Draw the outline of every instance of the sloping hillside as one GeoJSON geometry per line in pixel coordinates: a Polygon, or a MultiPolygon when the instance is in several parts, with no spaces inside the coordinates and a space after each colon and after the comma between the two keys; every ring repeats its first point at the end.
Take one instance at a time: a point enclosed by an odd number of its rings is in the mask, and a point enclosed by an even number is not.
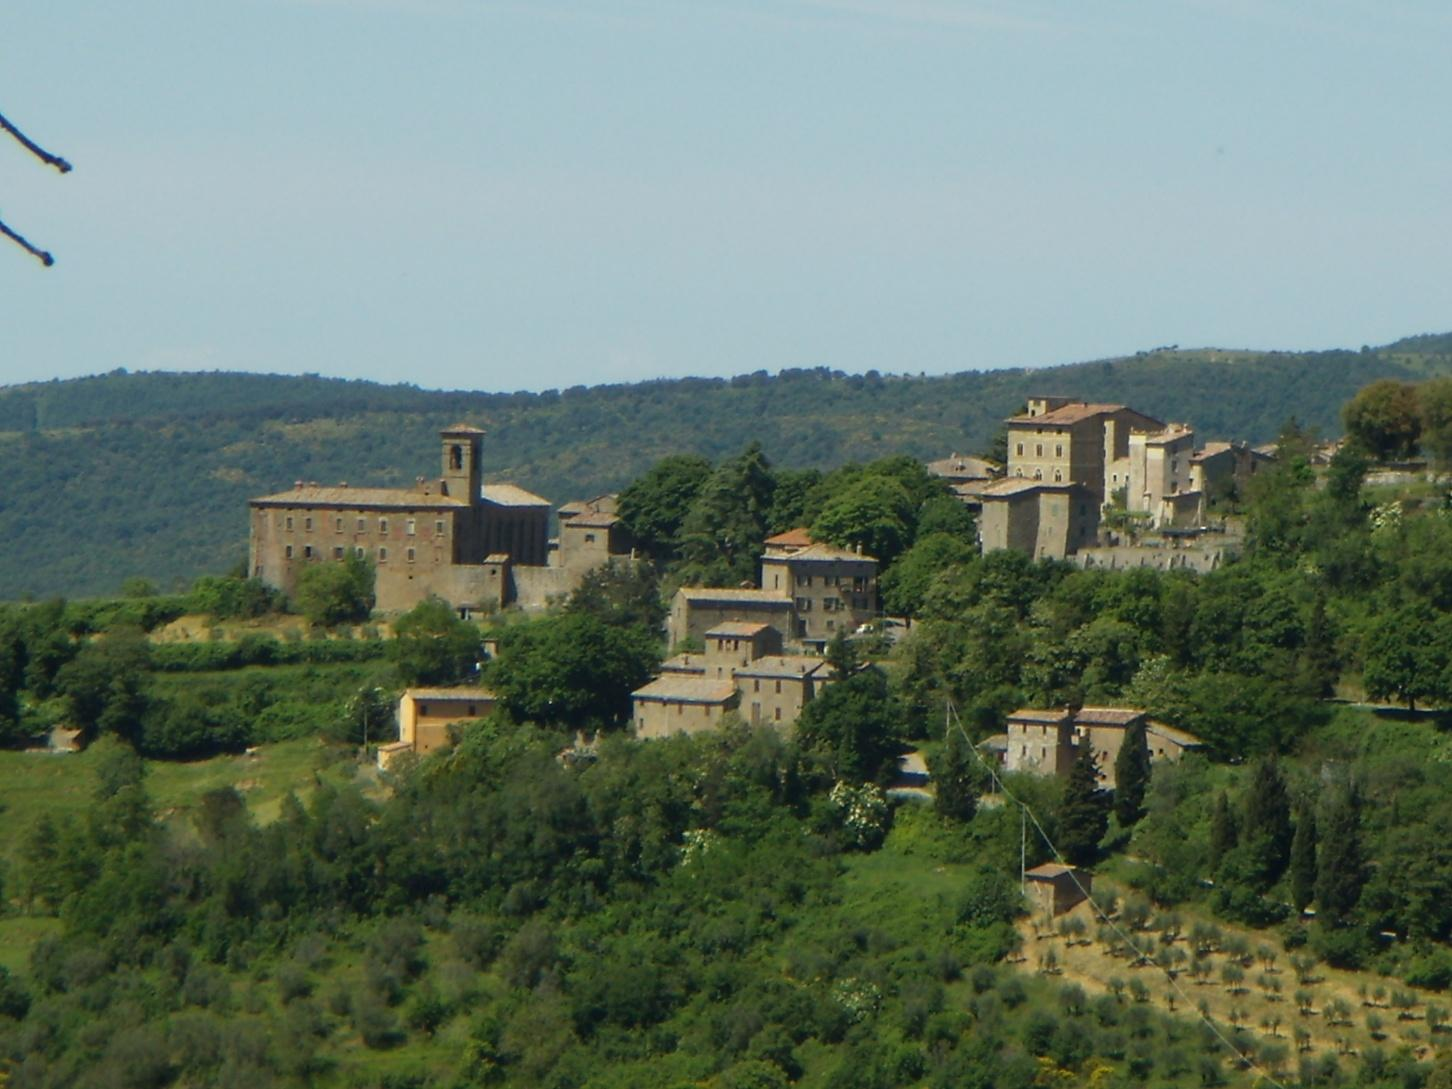
{"type": "Polygon", "coordinates": [[[0,389],[0,531],[8,550],[0,571],[0,597],[108,592],[134,574],[168,585],[235,564],[245,552],[245,500],[302,479],[395,485],[435,471],[436,429],[462,419],[488,428],[486,471],[491,479],[511,479],[556,501],[620,486],[664,454],[691,450],[715,457],[759,440],[775,463],[819,467],[901,451],[923,457],[984,446],[1002,419],[1034,391],[1127,402],[1164,418],[1192,421],[1204,437],[1270,438],[1290,415],[1333,435],[1340,403],[1370,379],[1452,372],[1452,336],[1410,338],[1383,349],[1295,354],[1206,350],[1166,351],[1049,369],[973,372],[941,377],[849,376],[823,369],[510,394],[432,391],[354,381],[241,374],[111,374],[0,389]]]}

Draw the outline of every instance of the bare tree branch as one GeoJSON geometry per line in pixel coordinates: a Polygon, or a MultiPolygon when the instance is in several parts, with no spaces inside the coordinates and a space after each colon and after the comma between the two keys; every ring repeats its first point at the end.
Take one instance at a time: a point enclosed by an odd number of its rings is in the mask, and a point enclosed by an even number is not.
{"type": "Polygon", "coordinates": [[[37,258],[47,267],[54,265],[54,258],[50,253],[35,246],[22,236],[13,230],[1,220],[0,223],[0,233],[14,241],[29,253],[37,258]]]}
{"type": "MultiPolygon", "coordinates": [[[[62,157],[51,154],[32,141],[6,118],[0,114],[0,127],[43,163],[52,167],[62,174],[72,171],[72,165],[62,157]]],[[[54,258],[49,252],[35,246],[24,237],[0,220],[0,233],[9,238],[48,267],[54,265],[54,258]]]]}
{"type": "Polygon", "coordinates": [[[53,167],[63,174],[72,171],[72,165],[64,158],[50,154],[32,141],[2,115],[0,115],[0,128],[7,132],[27,150],[44,163],[53,167]]]}

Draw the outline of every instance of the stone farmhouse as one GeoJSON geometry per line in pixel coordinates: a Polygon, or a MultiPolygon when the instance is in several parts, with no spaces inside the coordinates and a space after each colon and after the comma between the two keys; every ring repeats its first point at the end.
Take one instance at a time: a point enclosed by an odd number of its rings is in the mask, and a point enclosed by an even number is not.
{"type": "Polygon", "coordinates": [[[724,622],[739,621],[766,624],[774,629],[783,645],[795,644],[820,650],[839,632],[849,634],[878,614],[876,558],[816,541],[802,528],[767,538],[761,560],[761,588],[682,588],[675,594],[667,623],[668,643],[673,647],[704,639],[708,632],[724,622]]]}
{"type": "Polygon", "coordinates": [[[737,711],[751,724],[790,730],[806,705],[831,681],[829,665],[820,657],[781,654],[781,633],[769,623],[727,620],[704,634],[705,652],[679,654],[663,663],[659,677],[632,694],[634,734],[640,739],[657,739],[679,733],[693,734],[718,727],[727,711],[737,711]]]}
{"type": "Polygon", "coordinates": [[[1030,398],[1025,413],[1008,418],[1008,464],[1004,477],[977,488],[983,551],[1012,548],[1040,558],[1064,558],[1101,544],[1101,520],[1106,509],[1115,504],[1143,516],[1149,528],[1164,531],[1184,530],[1203,524],[1207,496],[1245,480],[1264,462],[1265,455],[1239,443],[1212,443],[1197,451],[1194,429],[1183,423],[1165,423],[1124,405],[1090,403],[1059,397],[1030,398]]]}
{"type": "Polygon", "coordinates": [[[436,479],[419,478],[412,488],[365,488],[297,482],[292,489],[250,500],[249,571],[272,587],[291,593],[301,570],[309,564],[341,561],[354,554],[374,563],[377,608],[384,613],[404,612],[432,594],[450,603],[464,615],[495,610],[510,603],[536,609],[572,591],[586,572],[614,558],[630,557],[631,546],[614,511],[613,497],[603,496],[562,508],[558,541],[549,540],[550,502],[510,483],[484,484],[482,477],[483,430],[462,424],[441,431],[441,472],[436,479]]]}
{"type": "Polygon", "coordinates": [[[409,688],[400,697],[397,709],[398,741],[378,746],[377,755],[378,767],[385,769],[402,754],[411,753],[422,756],[453,744],[455,728],[461,723],[488,716],[497,704],[497,696],[486,688],[461,686],[444,688],[409,688]]]}
{"type": "Polygon", "coordinates": [[[1142,722],[1146,728],[1146,738],[1152,762],[1177,762],[1185,752],[1204,747],[1196,736],[1150,719],[1144,711],[1131,708],[1083,707],[1077,710],[1022,708],[1008,715],[1005,732],[986,739],[980,747],[996,755],[1004,771],[1065,777],[1085,745],[1091,748],[1098,763],[1100,781],[1108,790],[1115,787],[1115,764],[1128,729],[1142,722]]]}

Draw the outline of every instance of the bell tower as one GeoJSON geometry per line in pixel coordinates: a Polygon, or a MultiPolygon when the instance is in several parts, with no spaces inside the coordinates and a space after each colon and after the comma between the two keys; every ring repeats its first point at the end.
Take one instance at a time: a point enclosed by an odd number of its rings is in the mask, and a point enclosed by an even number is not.
{"type": "Polygon", "coordinates": [[[459,424],[441,431],[442,449],[441,483],[443,492],[453,498],[465,500],[471,505],[478,505],[481,498],[481,457],[483,430],[464,424],[459,424]]]}

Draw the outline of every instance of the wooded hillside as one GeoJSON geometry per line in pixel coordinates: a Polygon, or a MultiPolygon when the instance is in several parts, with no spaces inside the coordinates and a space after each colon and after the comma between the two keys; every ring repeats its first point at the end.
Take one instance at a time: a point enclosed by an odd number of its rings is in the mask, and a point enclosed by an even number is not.
{"type": "Polygon", "coordinates": [[[0,566],[0,598],[114,591],[127,576],[146,576],[165,586],[234,565],[245,554],[245,500],[300,479],[394,486],[435,471],[436,429],[464,418],[488,428],[486,471],[490,479],[511,479],[556,501],[621,486],[665,454],[690,451],[718,458],[757,440],[777,465],[824,467],[896,453],[925,457],[980,448],[1030,392],[1047,392],[1126,402],[1163,418],[1193,421],[1202,436],[1269,440],[1290,415],[1328,435],[1339,432],[1338,409],[1358,388],[1378,377],[1415,378],[1452,371],[1452,336],[1422,336],[1373,350],[1288,353],[1171,350],[1049,369],[975,372],[932,378],[846,374],[820,369],[511,394],[430,391],[356,381],[241,374],[113,374],[0,389],[0,531],[7,543],[7,562],[0,566]]]}

